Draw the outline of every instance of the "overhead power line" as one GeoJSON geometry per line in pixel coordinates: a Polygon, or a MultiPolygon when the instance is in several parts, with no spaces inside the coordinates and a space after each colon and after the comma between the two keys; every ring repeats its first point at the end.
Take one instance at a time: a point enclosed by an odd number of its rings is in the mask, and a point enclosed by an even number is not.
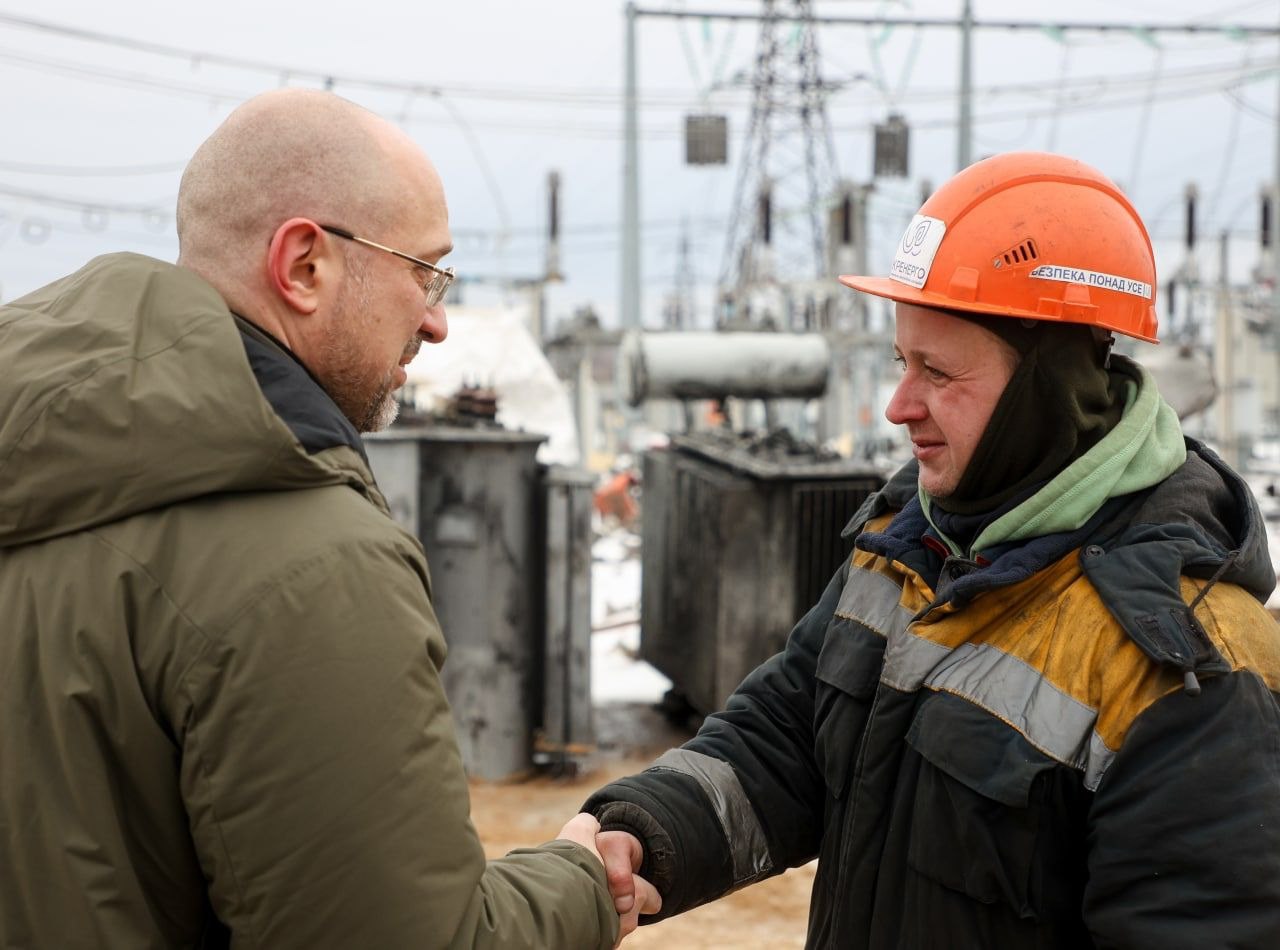
{"type": "Polygon", "coordinates": [[[84,212],[100,212],[131,213],[144,215],[165,214],[176,204],[176,196],[172,195],[146,202],[122,202],[81,198],[22,188],[0,183],[0,195],[23,199],[41,204],[84,212]]]}
{"type": "MultiPolygon", "coordinates": [[[[188,83],[179,83],[170,78],[121,71],[29,55],[0,47],[0,59],[27,67],[153,90],[159,93],[232,102],[240,102],[246,97],[240,92],[188,83]]],[[[1240,84],[1266,78],[1280,66],[1280,59],[1266,59],[1249,65],[1236,62],[1165,71],[1157,100],[1232,91],[1240,84]]],[[[470,127],[515,132],[613,140],[622,133],[614,122],[563,122],[551,120],[484,118],[477,115],[468,118],[470,127]]],[[[1088,95],[1088,101],[1061,104],[1063,111],[1107,106],[1103,98],[1109,92],[1141,87],[1145,91],[1154,74],[1147,72],[1108,76],[1083,76],[1062,87],[1068,98],[1076,92],[1088,95]]],[[[1054,80],[1016,84],[1000,83],[978,88],[977,93],[984,98],[1051,95],[1059,88],[1054,80]]],[[[940,87],[902,94],[900,103],[917,105],[955,100],[955,90],[940,87]]],[[[975,115],[975,122],[1005,121],[1012,118],[1037,117],[1045,112],[1023,110],[975,115]]],[[[454,119],[436,119],[405,112],[396,117],[400,123],[455,125],[454,119]]],[[[878,99],[843,96],[830,102],[834,111],[861,106],[878,99]]],[[[677,138],[684,132],[677,127],[655,126],[645,129],[646,138],[677,138]]],[[[918,127],[939,128],[954,125],[954,119],[917,120],[918,127]]],[[[836,131],[868,131],[872,126],[866,122],[854,125],[834,123],[836,131]]],[[[647,112],[666,102],[646,98],[642,102],[647,112]]],[[[35,173],[43,169],[0,166],[0,170],[35,173]]],[[[555,101],[565,100],[569,90],[559,90],[555,101]]],[[[689,101],[686,97],[672,107],[686,109],[689,101]]],[[[609,103],[615,107],[621,97],[610,93],[609,103]]],[[[165,170],[181,167],[182,163],[165,163],[165,170]]],[[[1131,99],[1118,100],[1117,106],[1134,104],[1131,99]]],[[[499,96],[494,86],[494,98],[506,102],[508,97],[499,96]]],[[[1260,110],[1245,106],[1252,113],[1266,117],[1260,110]]],[[[146,174],[140,165],[135,174],[146,174]]],[[[104,169],[102,175],[114,173],[104,169]]]]}
{"type": "MultiPolygon", "coordinates": [[[[445,97],[478,101],[529,102],[578,108],[616,109],[621,93],[596,88],[510,86],[473,84],[453,84],[445,86],[424,86],[419,83],[386,80],[379,88],[395,93],[432,99],[445,97]]],[[[198,98],[240,102],[247,96],[240,91],[185,81],[176,81],[171,77],[118,69],[7,48],[0,48],[0,59],[30,68],[73,76],[107,80],[113,83],[198,98]]],[[[316,71],[291,69],[263,64],[257,71],[270,73],[273,77],[339,85],[360,85],[356,79],[333,77],[316,71]]],[[[689,100],[688,90],[653,91],[645,97],[646,106],[653,108],[685,109],[689,100]]]]}
{"type": "Polygon", "coordinates": [[[228,102],[238,102],[246,98],[241,92],[227,89],[218,89],[135,72],[127,72],[75,62],[31,55],[23,52],[0,48],[0,60],[51,73],[106,82],[119,86],[148,89],[165,94],[228,102]]]}
{"type": "MultiPolygon", "coordinates": [[[[615,107],[619,94],[604,90],[575,90],[551,87],[530,87],[526,85],[442,84],[367,76],[243,57],[149,41],[54,23],[29,17],[0,12],[0,24],[47,33],[65,38],[176,59],[195,64],[208,64],[329,85],[340,84],[346,86],[431,97],[445,95],[457,98],[499,99],[510,101],[563,101],[567,104],[580,105],[594,101],[602,106],[615,107]]],[[[77,62],[78,69],[89,71],[94,68],[77,62]]],[[[12,58],[23,54],[8,53],[12,58]]]]}
{"type": "MultiPolygon", "coordinates": [[[[339,77],[328,71],[286,67],[281,64],[149,41],[7,13],[0,13],[0,23],[11,26],[93,43],[161,56],[174,57],[189,61],[211,64],[278,75],[283,72],[296,76],[316,79],[322,81],[336,81],[340,78],[345,82],[373,86],[386,85],[383,80],[348,75],[339,77]]],[[[390,83],[388,87],[400,91],[417,90],[428,93],[432,88],[421,84],[390,83]]]]}
{"type": "MultiPolygon", "coordinates": [[[[1280,67],[1280,58],[1243,61],[1237,59],[1227,62],[1179,68],[1115,74],[1095,74],[1011,82],[1001,82],[974,88],[974,96],[986,98],[1021,95],[1033,98],[1044,97],[1057,101],[1060,95],[1082,92],[1095,96],[1100,92],[1126,89],[1131,87],[1145,89],[1158,78],[1163,86],[1172,83],[1201,84],[1206,88],[1220,88],[1229,83],[1267,79],[1280,67]]],[[[922,104],[954,101],[957,95],[954,85],[921,88],[899,94],[894,103],[922,104]]],[[[854,104],[863,104],[855,99],[854,104]]]]}
{"type": "MultiPolygon", "coordinates": [[[[427,97],[445,96],[462,99],[555,103],[576,107],[593,106],[616,108],[621,99],[621,90],[593,88],[463,83],[424,83],[420,81],[342,73],[142,40],[0,12],[0,24],[98,44],[177,59],[194,64],[210,64],[321,84],[338,84],[427,97]]],[[[235,91],[183,83],[176,90],[172,79],[118,71],[74,61],[35,56],[28,51],[0,50],[0,58],[41,68],[70,72],[211,98],[238,100],[245,96],[235,91]]],[[[1150,27],[1127,24],[1067,23],[1043,24],[983,20],[974,26],[999,29],[1027,29],[1047,33],[1063,29],[1100,30],[1122,33],[1149,32],[1150,27]]],[[[1188,23],[1162,26],[1160,30],[1237,35],[1280,35],[1280,27],[1188,23]]],[[[814,22],[866,26],[954,26],[959,21],[863,17],[814,17],[814,22]]],[[[687,108],[689,96],[688,90],[648,90],[641,102],[647,108],[687,108]]],[[[758,19],[758,14],[710,13],[640,10],[641,15],[683,18],[758,19]]],[[[1056,83],[1034,83],[985,87],[977,92],[995,93],[1057,88],[1056,83]]],[[[917,101],[919,96],[956,96],[953,89],[919,93],[902,92],[900,101],[917,101]]],[[[1117,83],[1149,83],[1148,73],[1106,78],[1117,83]]],[[[1224,67],[1195,67],[1187,72],[1213,71],[1224,67]]],[[[718,93],[733,92],[733,88],[722,83],[716,86],[718,93]]],[[[1100,77],[1082,77],[1078,82],[1086,84],[1100,77]]],[[[745,101],[748,91],[745,86],[741,91],[745,101]]]]}
{"type": "Polygon", "coordinates": [[[130,165],[106,166],[69,166],[0,160],[0,171],[24,174],[33,174],[64,177],[114,177],[139,176],[170,173],[182,170],[187,165],[185,161],[130,165]]]}
{"type": "MultiPolygon", "coordinates": [[[[1129,22],[1013,20],[973,19],[970,25],[975,28],[1015,31],[1031,31],[1052,33],[1074,31],[1145,35],[1154,31],[1193,34],[1223,34],[1233,37],[1254,36],[1280,36],[1280,26],[1202,22],[1148,24],[1129,22]]],[[[780,18],[787,21],[829,25],[844,25],[936,28],[955,28],[963,24],[960,19],[905,17],[825,15],[801,15],[789,14],[780,18]]],[[[761,13],[678,9],[635,8],[635,16],[650,18],[721,20],[729,21],[757,21],[762,19],[761,13]]]]}

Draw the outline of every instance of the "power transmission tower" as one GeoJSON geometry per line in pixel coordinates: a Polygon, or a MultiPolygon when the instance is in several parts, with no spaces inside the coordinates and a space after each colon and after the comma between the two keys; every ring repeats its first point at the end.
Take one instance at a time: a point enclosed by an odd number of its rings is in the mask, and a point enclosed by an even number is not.
{"type": "Polygon", "coordinates": [[[822,80],[811,0],[764,0],[752,82],[753,99],[720,274],[721,325],[758,325],[765,322],[794,329],[818,329],[823,302],[815,287],[826,274],[826,210],[837,181],[833,139],[824,104],[829,90],[822,80]]]}
{"type": "Polygon", "coordinates": [[[664,305],[664,328],[668,330],[691,330],[696,328],[696,277],[693,268],[687,221],[682,224],[674,286],[664,305]]]}

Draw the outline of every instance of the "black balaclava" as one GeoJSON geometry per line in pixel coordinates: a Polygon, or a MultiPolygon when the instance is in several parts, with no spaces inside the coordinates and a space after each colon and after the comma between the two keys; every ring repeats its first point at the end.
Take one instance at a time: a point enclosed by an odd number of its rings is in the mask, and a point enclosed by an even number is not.
{"type": "Polygon", "coordinates": [[[1112,377],[1105,365],[1106,344],[1098,342],[1089,326],[947,311],[952,315],[978,324],[1010,344],[1019,354],[1019,361],[952,495],[932,502],[944,511],[963,516],[992,511],[1032,486],[1045,482],[1097,443],[1122,418],[1125,396],[1123,377],[1112,377]]]}

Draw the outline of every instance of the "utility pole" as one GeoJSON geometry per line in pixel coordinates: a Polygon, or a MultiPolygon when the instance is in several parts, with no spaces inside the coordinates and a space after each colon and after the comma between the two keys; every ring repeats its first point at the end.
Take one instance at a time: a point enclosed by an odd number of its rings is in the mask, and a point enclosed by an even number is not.
{"type": "Polygon", "coordinates": [[[553,170],[547,174],[547,240],[543,273],[540,279],[531,282],[530,288],[534,296],[531,329],[534,338],[541,346],[549,335],[547,315],[547,284],[565,280],[560,268],[560,216],[559,211],[560,177],[559,172],[553,170]]]}
{"type": "MultiPolygon", "coordinates": [[[[852,192],[852,241],[855,258],[853,274],[869,274],[868,244],[869,236],[868,219],[869,197],[875,186],[866,183],[853,186],[852,192]]],[[[856,332],[866,334],[869,329],[868,301],[866,294],[854,294],[854,311],[856,315],[856,332]]]]}
{"type": "Polygon", "coordinates": [[[1239,471],[1240,463],[1239,439],[1236,430],[1235,407],[1235,374],[1234,359],[1235,337],[1228,253],[1229,245],[1229,231],[1222,230],[1219,244],[1219,304],[1215,338],[1215,373],[1217,385],[1217,431],[1220,450],[1225,461],[1239,471]]]}
{"type": "Polygon", "coordinates": [[[973,27],[972,0],[964,0],[960,24],[961,37],[958,129],[957,142],[957,172],[971,165],[972,135],[972,33],[973,27]]]}
{"type": "MultiPolygon", "coordinates": [[[[1280,80],[1277,84],[1277,110],[1275,118],[1275,129],[1276,139],[1274,155],[1274,176],[1272,188],[1271,214],[1270,218],[1271,236],[1272,321],[1273,341],[1277,363],[1277,380],[1280,380],[1280,234],[1277,230],[1280,226],[1280,80]]],[[[1280,427],[1280,395],[1277,395],[1276,424],[1280,427]]],[[[1276,391],[1280,394],[1280,386],[1276,391]]]]}
{"type": "Polygon", "coordinates": [[[637,9],[634,2],[627,2],[625,9],[625,66],[623,188],[620,300],[619,313],[623,330],[640,329],[641,299],[640,213],[639,190],[639,144],[638,140],[636,31],[637,9]]]}

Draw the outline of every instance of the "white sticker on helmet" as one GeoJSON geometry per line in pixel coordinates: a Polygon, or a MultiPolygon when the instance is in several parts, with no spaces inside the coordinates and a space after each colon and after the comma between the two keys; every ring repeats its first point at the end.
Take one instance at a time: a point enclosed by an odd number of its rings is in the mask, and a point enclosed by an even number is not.
{"type": "Polygon", "coordinates": [[[923,287],[928,277],[933,261],[946,229],[945,223],[941,220],[916,213],[908,226],[897,249],[889,274],[890,278],[919,289],[923,287]]]}
{"type": "Polygon", "coordinates": [[[1153,290],[1151,285],[1141,281],[1114,275],[1059,265],[1042,264],[1029,271],[1029,276],[1055,281],[1080,284],[1112,290],[1152,300],[1153,290]]]}

